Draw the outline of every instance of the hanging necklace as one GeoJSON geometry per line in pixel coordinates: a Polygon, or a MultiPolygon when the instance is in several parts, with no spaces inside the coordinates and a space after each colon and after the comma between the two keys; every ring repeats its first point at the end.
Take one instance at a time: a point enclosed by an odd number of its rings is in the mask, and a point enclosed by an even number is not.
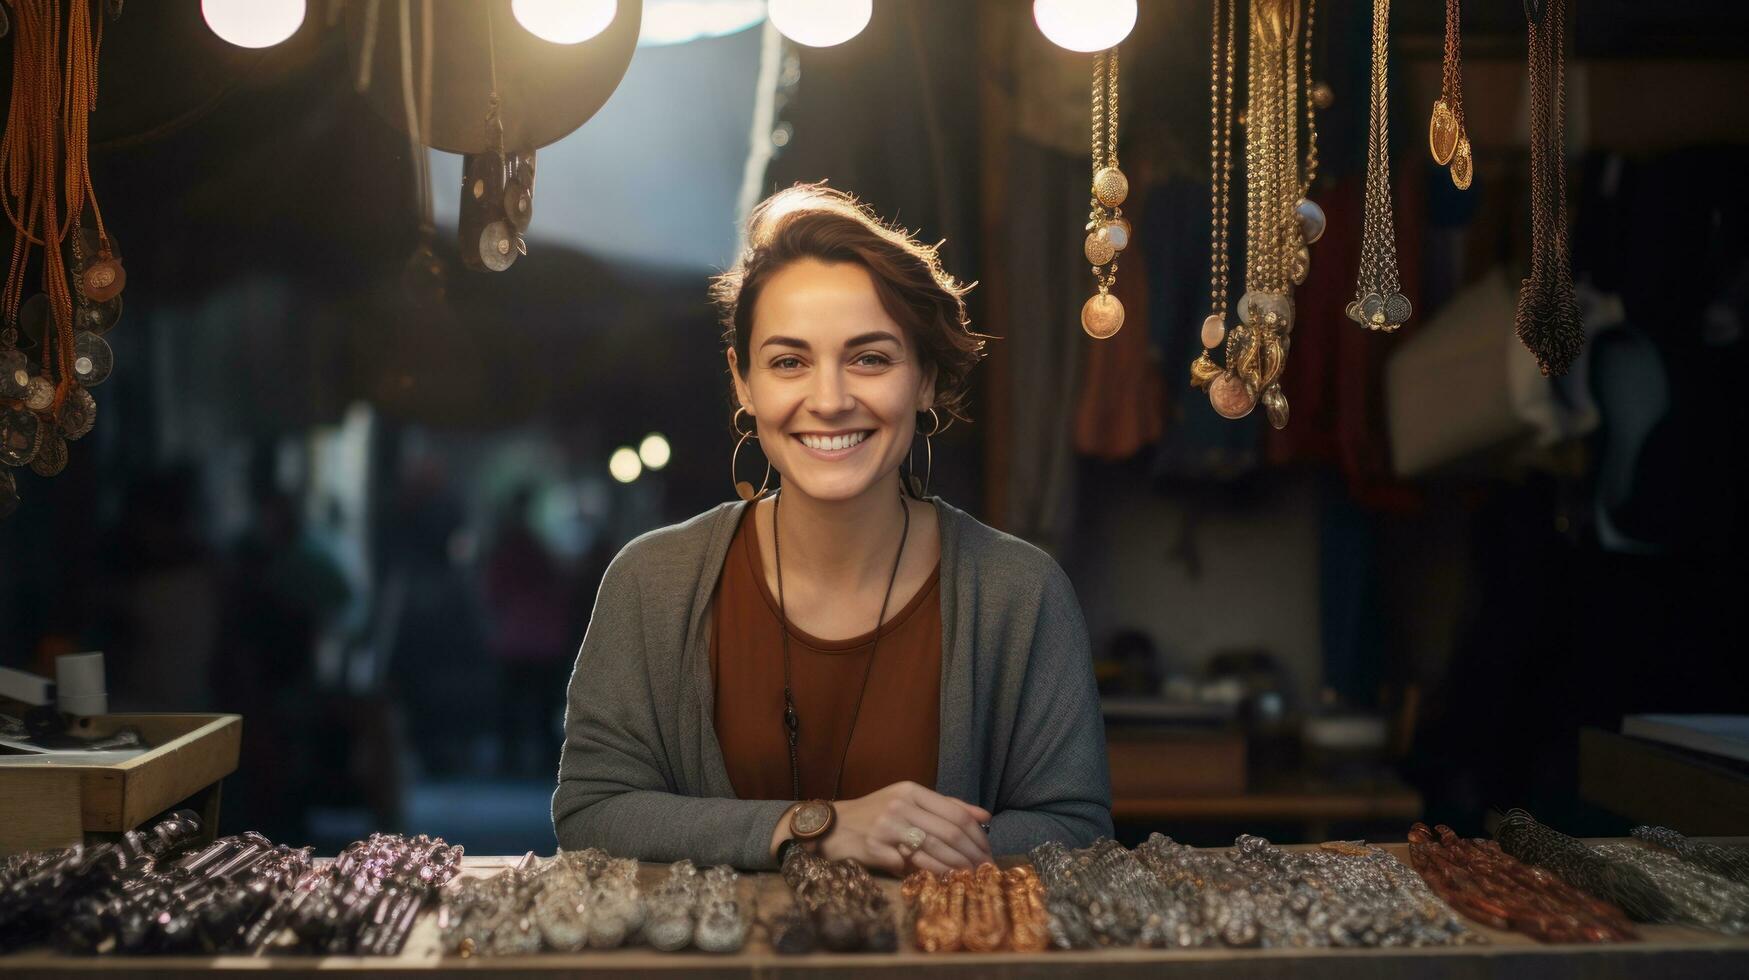
{"type": "MultiPolygon", "coordinates": [[[[773,499],[773,537],[774,561],[778,591],[784,677],[783,696],[784,700],[783,721],[788,748],[793,799],[802,800],[798,749],[799,741],[799,719],[793,696],[791,682],[790,629],[784,597],[778,512],[783,495],[780,491],[773,499]]],[[[849,732],[833,783],[832,799],[839,799],[847,759],[878,645],[880,630],[884,621],[908,537],[909,523],[909,508],[900,497],[903,520],[901,539],[877,619],[856,700],[850,717],[849,732]]]]}
{"type": "Polygon", "coordinates": [[[1124,322],[1124,306],[1110,291],[1115,282],[1118,254],[1129,245],[1132,228],[1120,209],[1128,194],[1129,184],[1118,163],[1118,83],[1119,65],[1118,48],[1095,54],[1091,102],[1091,194],[1089,219],[1085,227],[1084,254],[1091,265],[1098,291],[1082,307],[1081,320],[1084,331],[1094,339],[1108,339],[1120,330],[1124,322]]]}
{"type": "Polygon", "coordinates": [[[1566,0],[1526,0],[1529,46],[1532,253],[1530,276],[1522,282],[1516,313],[1516,331],[1524,346],[1534,354],[1544,376],[1563,375],[1583,346],[1583,331],[1569,265],[1564,147],[1564,56],[1566,0]]]}
{"type": "Polygon", "coordinates": [[[1411,317],[1412,305],[1400,289],[1391,201],[1388,119],[1388,32],[1390,0],[1374,0],[1373,9],[1369,135],[1361,255],[1354,298],[1344,310],[1349,318],[1371,330],[1394,331],[1411,317]]]}
{"type": "MultiPolygon", "coordinates": [[[[89,117],[97,97],[98,61],[104,23],[83,0],[68,6],[64,21],[60,0],[20,0],[12,4],[15,23],[11,99],[0,150],[0,202],[14,232],[8,272],[0,297],[0,462],[48,477],[58,474],[67,464],[67,442],[88,433],[95,419],[95,403],[86,389],[108,378],[114,357],[102,335],[118,319],[126,275],[109,236],[92,189],[88,159],[89,117]],[[20,306],[28,268],[36,248],[42,248],[42,296],[20,306]],[[81,225],[89,204],[95,230],[81,225]]],[[[0,485],[0,516],[18,506],[16,482],[8,473],[0,485]]]]}
{"type": "Polygon", "coordinates": [[[1473,179],[1473,160],[1465,126],[1462,96],[1462,76],[1460,22],[1460,0],[1446,0],[1441,94],[1435,101],[1430,122],[1429,143],[1433,159],[1441,166],[1448,166],[1453,183],[1460,190],[1469,188],[1473,179]]]}
{"type": "Polygon", "coordinates": [[[1228,4],[1224,37],[1217,3],[1211,31],[1211,160],[1212,169],[1211,312],[1200,331],[1206,349],[1192,365],[1192,384],[1208,389],[1211,405],[1223,418],[1243,419],[1262,401],[1273,427],[1286,426],[1289,406],[1278,382],[1285,367],[1293,318],[1292,288],[1309,272],[1309,243],[1322,233],[1323,213],[1305,197],[1316,170],[1315,130],[1308,101],[1308,155],[1302,162],[1299,151],[1298,106],[1302,98],[1310,99],[1310,6],[1303,27],[1299,0],[1251,0],[1245,124],[1246,192],[1245,292],[1239,303],[1239,323],[1226,327],[1227,188],[1230,184],[1232,95],[1236,7],[1228,4]],[[1218,345],[1224,348],[1224,366],[1217,366],[1209,353],[1218,345]],[[1299,62],[1302,42],[1308,63],[1303,79],[1299,62]]]}

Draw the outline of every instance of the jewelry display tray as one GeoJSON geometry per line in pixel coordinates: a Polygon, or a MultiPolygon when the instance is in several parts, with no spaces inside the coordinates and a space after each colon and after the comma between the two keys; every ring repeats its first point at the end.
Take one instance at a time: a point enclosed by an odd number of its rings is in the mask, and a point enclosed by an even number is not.
{"type": "Polygon", "coordinates": [[[152,748],[116,762],[47,763],[30,757],[0,755],[0,856],[110,838],[140,826],[166,810],[186,805],[200,813],[207,828],[216,824],[219,782],[238,767],[242,716],[231,714],[110,714],[77,719],[73,733],[86,738],[104,737],[126,727],[134,727],[152,748]]]}
{"type": "MultiPolygon", "coordinates": [[[[880,977],[1034,978],[1068,976],[1135,978],[1177,975],[1201,978],[1302,977],[1353,980],[1376,977],[1503,978],[1749,977],[1749,937],[1729,937],[1681,926],[1639,925],[1640,941],[1615,944],[1547,945],[1522,935],[1467,923],[1490,942],[1456,947],[1351,949],[1244,949],[1047,951],[1042,953],[926,954],[912,948],[908,927],[901,927],[901,951],[889,954],[812,954],[784,957],[771,951],[761,927],[755,926],[744,949],[735,954],[663,953],[642,947],[568,954],[463,958],[441,955],[435,909],[425,910],[401,954],[394,957],[74,957],[29,950],[0,958],[0,975],[15,978],[91,975],[170,976],[194,972],[280,978],[318,975],[468,976],[587,973],[607,977],[677,974],[698,977],[834,977],[863,970],[880,977]]],[[[740,885],[758,917],[782,898],[786,886],[776,873],[744,874],[740,885]]],[[[468,857],[462,875],[489,876],[520,861],[520,857],[468,857]]],[[[651,887],[663,878],[664,866],[645,864],[643,882],[651,887]]],[[[889,891],[895,909],[903,909],[896,879],[876,878],[889,891]]],[[[1385,844],[1394,856],[1406,861],[1406,844],[1385,844]]],[[[1713,838],[1720,843],[1749,844],[1749,840],[1713,838]]]]}

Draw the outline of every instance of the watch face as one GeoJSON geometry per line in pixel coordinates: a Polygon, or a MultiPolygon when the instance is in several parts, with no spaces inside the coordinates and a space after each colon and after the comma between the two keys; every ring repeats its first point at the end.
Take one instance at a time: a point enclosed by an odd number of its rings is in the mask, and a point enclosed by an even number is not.
{"type": "Polygon", "coordinates": [[[827,831],[833,821],[834,811],[829,803],[817,801],[811,801],[800,804],[791,818],[791,828],[798,837],[808,839],[820,836],[827,831]]]}

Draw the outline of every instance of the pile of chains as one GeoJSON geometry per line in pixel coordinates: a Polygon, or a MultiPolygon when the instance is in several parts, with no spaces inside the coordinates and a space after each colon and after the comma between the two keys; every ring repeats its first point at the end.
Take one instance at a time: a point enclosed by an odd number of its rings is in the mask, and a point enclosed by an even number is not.
{"type": "Polygon", "coordinates": [[[499,956],[614,948],[644,942],[661,951],[676,951],[692,946],[710,953],[731,953],[743,947],[752,917],[740,895],[739,875],[726,865],[701,872],[689,861],[674,862],[664,880],[647,894],[641,888],[637,860],[614,858],[594,848],[562,852],[545,862],[529,853],[519,865],[490,878],[465,878],[438,915],[444,950],[463,956],[499,956]]]}
{"type": "Polygon", "coordinates": [[[1632,836],[1647,843],[1670,851],[1686,862],[1740,884],[1749,885],[1749,848],[1737,847],[1726,847],[1706,842],[1692,840],[1669,828],[1650,826],[1637,826],[1632,831],[1632,836]]]}
{"type": "Polygon", "coordinates": [[[199,820],[190,812],[180,811],[146,832],[130,831],[119,842],[19,855],[0,865],[0,951],[46,942],[68,952],[137,954],[308,953],[393,956],[401,950],[419,912],[456,873],[462,852],[439,839],[378,834],[352,845],[333,862],[314,865],[309,848],[294,849],[250,832],[198,846],[199,820]]]}
{"type": "Polygon", "coordinates": [[[1321,237],[1326,222],[1321,209],[1306,196],[1317,174],[1315,104],[1310,64],[1315,3],[1296,0],[1249,0],[1245,143],[1246,225],[1244,292],[1239,304],[1239,323],[1227,326],[1229,198],[1231,179],[1237,6],[1230,0],[1224,9],[1218,0],[1213,6],[1211,34],[1211,215],[1210,312],[1199,331],[1204,350],[1191,367],[1192,385],[1207,388],[1212,408],[1226,419],[1246,418],[1261,402],[1274,428],[1286,427],[1289,405],[1279,383],[1286,361],[1294,318],[1293,289],[1309,275],[1310,245],[1321,237]],[[1303,103],[1306,135],[1302,160],[1299,112],[1303,103]],[[1223,363],[1218,365],[1210,354],[1217,348],[1223,351],[1223,363]]]}
{"type": "Polygon", "coordinates": [[[335,860],[312,871],[269,910],[262,928],[263,950],[278,953],[309,953],[329,955],[395,955],[401,950],[420,910],[439,895],[443,887],[458,873],[464,849],[435,837],[376,833],[347,847],[335,860]]]}
{"type": "MultiPolygon", "coordinates": [[[[68,930],[78,908],[105,903],[125,891],[128,882],[172,865],[201,830],[198,819],[190,811],[179,811],[147,831],[130,830],[116,842],[16,854],[0,862],[0,954],[47,941],[67,949],[85,949],[85,930],[68,930]]],[[[130,920],[125,923],[130,943],[155,924],[130,920]]]]}
{"type": "Polygon", "coordinates": [[[1401,291],[1396,251],[1389,158],[1388,64],[1390,0],[1374,0],[1373,7],[1368,147],[1364,199],[1361,254],[1354,295],[1345,312],[1350,319],[1371,330],[1394,331],[1410,318],[1413,306],[1401,291]]]}
{"type": "MultiPolygon", "coordinates": [[[[68,443],[86,435],[94,425],[97,405],[87,389],[103,382],[110,374],[114,355],[103,336],[119,319],[126,275],[92,189],[88,159],[89,119],[97,98],[98,60],[105,20],[84,0],[62,6],[61,0],[13,0],[11,22],[13,66],[9,105],[0,153],[0,202],[14,231],[8,271],[0,299],[0,463],[45,477],[57,476],[68,464],[68,443]],[[42,293],[22,301],[29,268],[40,248],[42,293]],[[94,226],[83,225],[88,211],[94,226]]],[[[10,515],[22,502],[14,475],[0,467],[0,519],[10,515]]],[[[112,18],[121,4],[103,5],[112,18]]]]}
{"type": "Polygon", "coordinates": [[[1572,885],[1619,907],[1637,922],[1668,922],[1676,916],[1670,899],[1646,873],[1633,865],[1607,858],[1581,841],[1541,824],[1529,813],[1521,809],[1512,809],[1495,830],[1495,837],[1505,852],[1521,861],[1545,868],[1572,885]]]}
{"type": "Polygon", "coordinates": [[[1046,890],[1052,943],[1061,948],[1090,948],[1099,946],[1192,947],[1220,946],[1281,948],[1449,945],[1482,941],[1411,871],[1381,849],[1342,842],[1307,851],[1286,851],[1255,835],[1240,836],[1229,853],[1190,848],[1156,833],[1133,852],[1103,838],[1088,849],[1070,850],[1052,842],[1035,849],[1031,856],[1046,890]]]}
{"type": "Polygon", "coordinates": [[[1050,943],[1043,885],[1031,867],[1019,866],[1005,870],[986,862],[975,869],[957,869],[942,876],[922,869],[911,873],[902,883],[901,894],[908,906],[914,942],[919,950],[932,953],[1009,951],[1040,952],[1050,943]]]}
{"type": "Polygon", "coordinates": [[[1594,845],[1594,849],[1605,859],[1636,868],[1649,877],[1669,900],[1674,909],[1674,920],[1727,934],[1738,935],[1749,932],[1749,887],[1689,864],[1674,855],[1636,843],[1607,842],[1594,845]]]}
{"type": "Polygon", "coordinates": [[[833,952],[892,952],[898,948],[897,930],[888,898],[861,865],[851,860],[827,860],[799,847],[791,847],[783,859],[782,874],[791,892],[794,904],[766,920],[772,946],[779,954],[806,953],[818,947],[833,952]]]}
{"type": "Polygon", "coordinates": [[[1522,281],[1516,311],[1516,331],[1522,343],[1536,358],[1543,375],[1563,375],[1583,347],[1584,333],[1570,268],[1565,151],[1565,102],[1564,61],[1566,0],[1544,0],[1539,4],[1527,3],[1529,56],[1532,255],[1530,276],[1522,281]]]}
{"type": "Polygon", "coordinates": [[[1637,939],[1632,925],[1621,910],[1566,883],[1547,871],[1526,864],[1504,853],[1495,842],[1463,839],[1443,824],[1432,830],[1418,822],[1408,833],[1410,862],[1439,896],[1467,916],[1492,927],[1518,931],[1543,942],[1610,942],[1637,939]]]}

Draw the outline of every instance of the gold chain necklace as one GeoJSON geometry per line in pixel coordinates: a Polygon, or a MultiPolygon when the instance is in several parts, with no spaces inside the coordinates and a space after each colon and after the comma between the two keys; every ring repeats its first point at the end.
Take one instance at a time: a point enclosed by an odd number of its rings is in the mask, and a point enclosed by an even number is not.
{"type": "Polygon", "coordinates": [[[1191,366],[1192,384],[1207,388],[1212,408],[1225,418],[1244,418],[1261,402],[1275,428],[1286,426],[1289,406],[1279,384],[1288,351],[1293,320],[1292,290],[1309,273],[1309,244],[1323,233],[1323,212],[1305,196],[1315,178],[1317,164],[1310,71],[1312,7],[1308,2],[1303,21],[1299,0],[1250,0],[1245,128],[1246,192],[1245,292],[1239,304],[1239,322],[1229,328],[1226,321],[1228,225],[1227,196],[1230,186],[1236,5],[1227,3],[1224,30],[1220,3],[1216,2],[1211,26],[1211,310],[1200,331],[1205,350],[1191,366]],[[1298,105],[1306,100],[1307,154],[1301,160],[1298,105]],[[1221,346],[1224,366],[1217,365],[1210,353],[1221,346]]]}
{"type": "Polygon", "coordinates": [[[1446,0],[1441,94],[1435,101],[1430,122],[1429,143],[1433,159],[1441,166],[1448,166],[1453,184],[1461,190],[1470,188],[1473,178],[1473,159],[1465,125],[1462,95],[1462,75],[1460,21],[1460,0],[1446,0]]]}
{"type": "Polygon", "coordinates": [[[1118,164],[1118,48],[1095,54],[1091,100],[1091,193],[1089,217],[1085,230],[1084,255],[1091,265],[1098,291],[1082,306],[1081,321],[1085,333],[1096,339],[1108,339],[1117,333],[1124,324],[1124,307],[1110,291],[1116,280],[1117,257],[1130,243],[1132,228],[1120,209],[1130,187],[1118,164]]]}
{"type": "Polygon", "coordinates": [[[1531,274],[1522,284],[1516,311],[1516,334],[1535,356],[1544,375],[1563,375],[1583,346],[1584,334],[1570,271],[1566,195],[1564,65],[1566,0],[1542,0],[1526,4],[1529,37],[1530,129],[1532,241],[1531,274]]]}
{"type": "Polygon", "coordinates": [[[1374,0],[1373,11],[1369,136],[1361,254],[1354,299],[1346,306],[1346,316],[1370,330],[1394,331],[1412,315],[1412,304],[1400,290],[1392,212],[1389,158],[1388,105],[1388,33],[1390,0],[1374,0]]]}

